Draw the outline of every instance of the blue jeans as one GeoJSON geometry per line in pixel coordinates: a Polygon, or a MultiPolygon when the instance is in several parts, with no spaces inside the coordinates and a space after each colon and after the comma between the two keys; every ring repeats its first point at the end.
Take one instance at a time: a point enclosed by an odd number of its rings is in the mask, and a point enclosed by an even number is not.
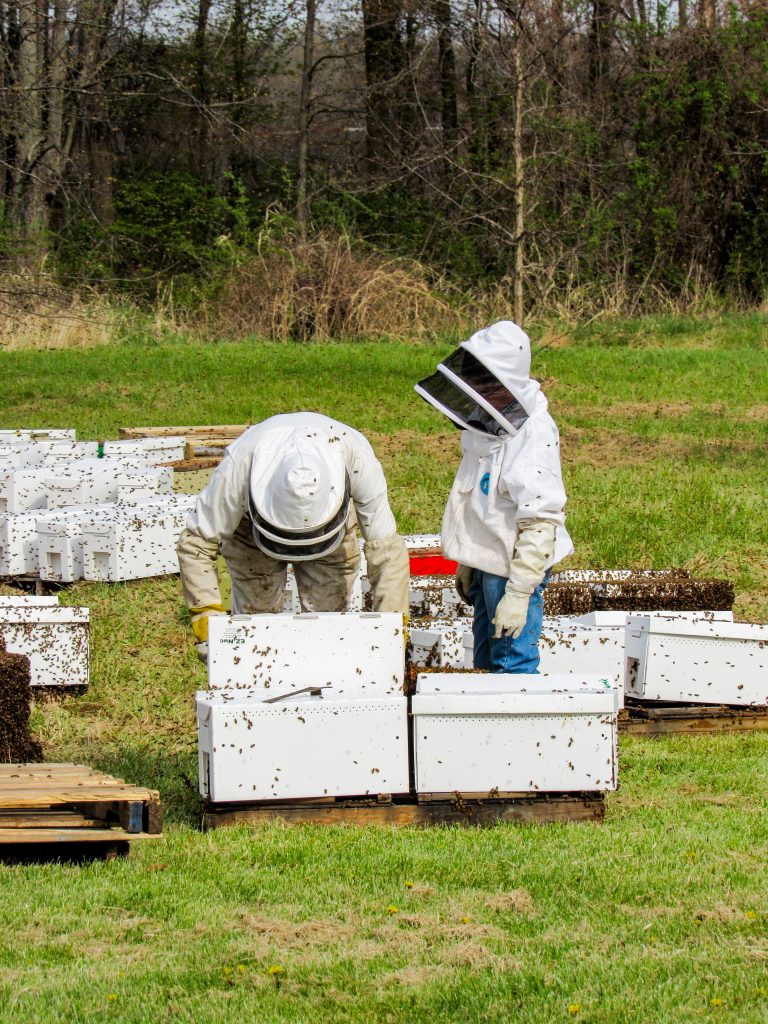
{"type": "Polygon", "coordinates": [[[474,667],[497,673],[538,674],[539,662],[538,642],[541,634],[543,617],[543,592],[551,574],[548,569],[542,582],[534,591],[530,599],[526,624],[520,636],[515,638],[509,635],[494,640],[495,628],[492,623],[498,603],[504,595],[507,579],[475,568],[469,593],[474,607],[473,631],[474,637],[474,667]]]}

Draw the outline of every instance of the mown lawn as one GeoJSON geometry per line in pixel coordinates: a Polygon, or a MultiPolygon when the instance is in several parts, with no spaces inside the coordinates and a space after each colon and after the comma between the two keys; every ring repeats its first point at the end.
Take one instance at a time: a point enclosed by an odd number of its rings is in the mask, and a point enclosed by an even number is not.
{"type": "MultiPolygon", "coordinates": [[[[621,741],[621,790],[610,798],[604,825],[413,831],[265,827],[200,833],[192,694],[205,680],[194,654],[176,579],[115,586],[80,584],[61,594],[63,602],[89,604],[93,620],[91,689],[83,697],[35,707],[33,720],[50,759],[79,760],[161,790],[167,810],[167,832],[120,863],[0,867],[0,1022],[313,1021],[567,1021],[609,1022],[768,1021],[768,735],[621,741]]],[[[535,363],[561,429],[571,528],[577,548],[573,566],[686,566],[735,580],[741,618],[768,620],[768,321],[757,315],[702,321],[661,319],[605,324],[544,335],[535,363]]],[[[287,409],[312,408],[335,415],[367,432],[385,464],[393,504],[403,531],[435,531],[456,463],[457,437],[411,390],[451,346],[361,345],[328,346],[150,344],[84,351],[0,354],[0,426],[68,425],[85,437],[112,437],[121,425],[247,422],[287,409]]]]}

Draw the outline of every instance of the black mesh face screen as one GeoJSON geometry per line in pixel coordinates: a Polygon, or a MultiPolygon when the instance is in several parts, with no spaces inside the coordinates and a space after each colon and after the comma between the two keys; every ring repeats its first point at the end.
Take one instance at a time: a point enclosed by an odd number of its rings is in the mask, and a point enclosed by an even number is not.
{"type": "Polygon", "coordinates": [[[497,411],[502,412],[511,405],[518,405],[517,401],[512,393],[500,383],[496,376],[469,352],[464,349],[458,349],[443,361],[443,365],[466,383],[470,389],[480,396],[497,411]]]}
{"type": "MultiPolygon", "coordinates": [[[[471,391],[495,410],[511,428],[518,429],[528,416],[512,393],[500,383],[494,375],[469,352],[459,349],[441,363],[464,382],[471,391]]],[[[434,374],[419,382],[419,387],[456,418],[464,426],[470,426],[487,433],[498,434],[505,427],[474,399],[439,370],[434,374]]]]}
{"type": "Polygon", "coordinates": [[[438,372],[419,382],[419,386],[437,402],[456,416],[465,425],[477,405],[470,396],[466,394],[442,373],[438,372]]]}

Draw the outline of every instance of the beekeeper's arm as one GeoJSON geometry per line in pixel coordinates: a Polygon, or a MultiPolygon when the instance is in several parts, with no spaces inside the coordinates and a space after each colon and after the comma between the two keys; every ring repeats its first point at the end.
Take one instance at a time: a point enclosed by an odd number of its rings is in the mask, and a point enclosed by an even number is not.
{"type": "Polygon", "coordinates": [[[365,540],[364,552],[367,563],[367,571],[373,590],[374,611],[393,611],[406,614],[408,610],[409,576],[409,559],[404,540],[398,535],[395,520],[388,501],[386,482],[382,468],[369,443],[359,434],[351,454],[351,463],[348,467],[351,493],[361,531],[365,540]]]}
{"type": "Polygon", "coordinates": [[[233,535],[247,510],[249,461],[236,460],[226,451],[224,458],[213,474],[206,488],[202,491],[179,539],[177,549],[184,601],[190,612],[193,630],[199,642],[207,641],[209,615],[223,613],[217,566],[219,545],[222,540],[233,535]]]}
{"type": "MultiPolygon", "coordinates": [[[[494,618],[495,638],[510,634],[515,638],[520,635],[526,623],[530,596],[543,580],[547,569],[553,564],[556,529],[562,521],[565,494],[561,479],[541,466],[518,467],[514,478],[506,483],[506,494],[517,506],[516,530],[504,596],[498,604],[494,618]]],[[[500,489],[504,494],[505,486],[502,481],[500,489]]]]}

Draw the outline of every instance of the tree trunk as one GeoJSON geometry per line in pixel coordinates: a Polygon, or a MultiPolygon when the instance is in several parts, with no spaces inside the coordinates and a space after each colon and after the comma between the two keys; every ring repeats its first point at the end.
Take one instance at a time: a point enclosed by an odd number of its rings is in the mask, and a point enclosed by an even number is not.
{"type": "Polygon", "coordinates": [[[438,34],[438,72],[440,87],[442,136],[444,152],[455,156],[455,151],[458,139],[458,111],[455,55],[452,36],[450,0],[435,0],[435,16],[438,34]]]}
{"type": "Polygon", "coordinates": [[[517,25],[514,34],[513,64],[515,77],[514,90],[514,129],[513,142],[515,218],[514,245],[514,276],[513,317],[516,323],[522,327],[524,322],[524,289],[523,285],[525,244],[525,168],[523,150],[523,123],[524,83],[521,34],[517,25]]]}
{"type": "Polygon", "coordinates": [[[11,217],[22,242],[26,243],[26,257],[35,260],[45,250],[44,235],[47,225],[46,211],[40,173],[40,161],[44,151],[43,106],[42,102],[44,79],[40,64],[39,19],[36,0],[21,0],[18,6],[19,24],[19,41],[16,72],[15,147],[14,183],[11,201],[11,217]]]}
{"type": "Polygon", "coordinates": [[[314,42],[316,7],[316,0],[306,0],[306,13],[302,75],[299,101],[298,122],[296,219],[301,239],[306,239],[309,218],[308,189],[309,116],[311,97],[312,75],[314,56],[314,42]]]}
{"type": "Polygon", "coordinates": [[[193,44],[195,77],[195,96],[198,106],[196,113],[197,145],[197,160],[199,172],[204,173],[207,163],[208,137],[208,121],[206,108],[209,102],[207,54],[206,40],[208,19],[212,0],[198,0],[193,44]]]}
{"type": "Polygon", "coordinates": [[[405,60],[400,28],[401,0],[362,0],[366,83],[366,139],[369,170],[374,173],[390,169],[393,156],[399,156],[400,127],[398,123],[400,79],[405,69],[405,60]]]}

